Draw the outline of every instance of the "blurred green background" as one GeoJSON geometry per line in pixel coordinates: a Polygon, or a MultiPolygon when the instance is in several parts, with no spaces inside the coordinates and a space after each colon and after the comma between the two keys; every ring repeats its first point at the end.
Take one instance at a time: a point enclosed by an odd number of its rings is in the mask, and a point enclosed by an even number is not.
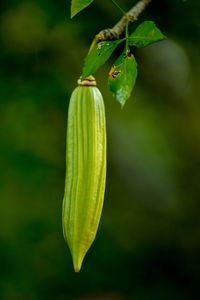
{"type": "MultiPolygon", "coordinates": [[[[62,237],[61,214],[65,172],[65,149],[67,113],[70,96],[81,72],[83,61],[94,36],[100,30],[114,25],[120,17],[119,11],[107,0],[97,0],[87,9],[70,21],[69,14],[70,0],[29,0],[0,1],[0,53],[1,65],[0,72],[1,122],[0,157],[1,161],[0,204],[0,300],[44,300],[48,299],[67,300],[147,300],[200,299],[199,279],[200,275],[200,80],[200,0],[189,0],[184,3],[180,0],[154,0],[131,28],[132,30],[144,20],[153,20],[169,39],[143,49],[135,50],[139,74],[132,96],[122,110],[107,87],[107,75],[115,57],[103,66],[96,74],[96,79],[105,101],[107,120],[108,150],[108,164],[105,203],[97,238],[86,257],[80,274],[74,274],[70,253],[62,237]]],[[[127,10],[137,1],[121,0],[123,7],[127,10]]]]}

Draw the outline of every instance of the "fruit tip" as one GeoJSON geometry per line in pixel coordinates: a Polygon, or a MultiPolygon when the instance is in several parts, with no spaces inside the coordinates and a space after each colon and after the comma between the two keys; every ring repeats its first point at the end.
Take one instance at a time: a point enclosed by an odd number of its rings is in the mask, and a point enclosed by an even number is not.
{"type": "Polygon", "coordinates": [[[80,268],[74,268],[75,273],[79,273],[80,272],[80,268]]]}
{"type": "Polygon", "coordinates": [[[73,258],[73,265],[75,273],[79,273],[81,269],[82,265],[82,261],[84,260],[74,260],[73,258]]]}

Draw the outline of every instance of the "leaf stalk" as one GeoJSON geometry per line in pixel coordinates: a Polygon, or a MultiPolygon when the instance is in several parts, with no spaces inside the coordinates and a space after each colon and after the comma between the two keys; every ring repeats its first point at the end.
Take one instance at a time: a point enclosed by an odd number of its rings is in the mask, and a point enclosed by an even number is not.
{"type": "MultiPolygon", "coordinates": [[[[136,21],[138,17],[147,6],[152,0],[139,0],[137,4],[130,9],[126,14],[123,9],[120,6],[120,10],[123,14],[123,16],[117,24],[112,28],[105,29],[99,32],[95,37],[91,45],[89,52],[90,52],[97,43],[102,41],[106,41],[119,39],[119,38],[126,28],[127,26],[136,21]],[[127,20],[127,16],[129,20],[128,22],[127,20]]],[[[114,3],[112,4],[118,5],[115,0],[110,0],[114,3]]]]}

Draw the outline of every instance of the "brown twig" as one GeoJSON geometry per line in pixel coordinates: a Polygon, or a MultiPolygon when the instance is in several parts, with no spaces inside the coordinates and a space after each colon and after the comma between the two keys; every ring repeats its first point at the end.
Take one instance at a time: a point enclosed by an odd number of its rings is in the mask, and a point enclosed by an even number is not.
{"type": "Polygon", "coordinates": [[[138,3],[127,12],[126,16],[123,16],[117,24],[112,28],[103,30],[98,33],[95,37],[91,45],[90,50],[91,52],[92,48],[99,42],[102,41],[114,40],[119,39],[120,35],[124,32],[126,26],[127,18],[129,19],[129,24],[130,24],[137,20],[138,17],[145,8],[152,0],[140,0],[138,3]]]}

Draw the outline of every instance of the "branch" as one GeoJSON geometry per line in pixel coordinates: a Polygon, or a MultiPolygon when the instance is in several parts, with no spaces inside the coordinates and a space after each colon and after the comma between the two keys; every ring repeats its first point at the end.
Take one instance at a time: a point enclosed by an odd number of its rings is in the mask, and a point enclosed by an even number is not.
{"type": "Polygon", "coordinates": [[[112,28],[103,30],[98,33],[95,37],[92,43],[89,51],[93,50],[92,49],[98,42],[103,41],[114,40],[119,39],[120,35],[124,32],[126,25],[127,19],[127,17],[129,21],[129,25],[135,21],[136,21],[138,17],[141,13],[152,0],[141,0],[125,14],[127,15],[125,16],[123,16],[119,22],[112,28]]]}

